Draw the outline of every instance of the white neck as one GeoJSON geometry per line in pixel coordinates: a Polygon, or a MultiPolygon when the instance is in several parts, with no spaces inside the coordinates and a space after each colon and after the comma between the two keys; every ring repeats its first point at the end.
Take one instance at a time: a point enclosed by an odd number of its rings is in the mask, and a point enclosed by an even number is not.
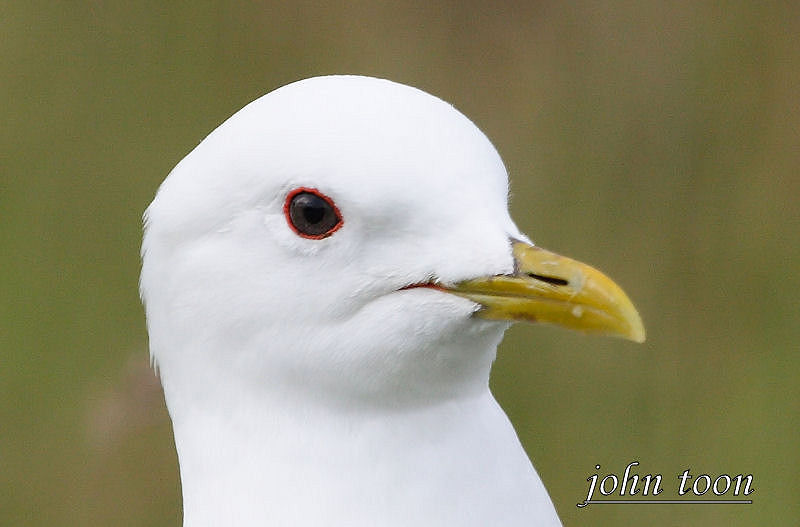
{"type": "Polygon", "coordinates": [[[486,387],[481,393],[437,404],[376,411],[335,413],[306,405],[294,408],[284,399],[279,406],[239,393],[229,392],[231,405],[218,397],[216,410],[183,407],[177,415],[171,406],[183,488],[185,527],[279,525],[533,525],[536,519],[538,525],[560,525],[544,487],[527,458],[510,423],[486,387]]]}

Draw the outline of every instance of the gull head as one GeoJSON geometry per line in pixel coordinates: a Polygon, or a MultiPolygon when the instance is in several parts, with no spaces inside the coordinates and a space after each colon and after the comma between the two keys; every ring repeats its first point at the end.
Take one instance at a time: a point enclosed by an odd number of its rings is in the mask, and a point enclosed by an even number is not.
{"type": "Polygon", "coordinates": [[[414,88],[384,80],[352,76],[328,76],[295,82],[255,100],[223,123],[178,164],[165,180],[145,214],[141,292],[145,303],[152,356],[159,369],[173,416],[175,406],[201,404],[205,397],[271,396],[345,407],[421,404],[485,391],[496,348],[509,322],[519,320],[552,323],[589,332],[612,334],[640,341],[645,337],[638,314],[622,290],[597,270],[533,246],[507,213],[508,179],[503,163],[489,140],[470,120],[444,101],[414,88]]]}

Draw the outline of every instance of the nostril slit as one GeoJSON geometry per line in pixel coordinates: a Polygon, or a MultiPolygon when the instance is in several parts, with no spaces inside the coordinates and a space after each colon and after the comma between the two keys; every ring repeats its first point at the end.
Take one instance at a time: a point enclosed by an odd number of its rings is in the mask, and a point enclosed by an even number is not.
{"type": "Polygon", "coordinates": [[[564,286],[569,284],[568,280],[556,277],[552,277],[533,273],[527,273],[528,276],[534,279],[548,283],[553,285],[564,286]]]}

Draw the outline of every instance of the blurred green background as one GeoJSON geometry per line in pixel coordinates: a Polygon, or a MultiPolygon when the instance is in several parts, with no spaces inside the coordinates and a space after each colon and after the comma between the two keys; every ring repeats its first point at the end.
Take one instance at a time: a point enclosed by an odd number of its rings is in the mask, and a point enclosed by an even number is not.
{"type": "Polygon", "coordinates": [[[798,525],[800,519],[800,353],[798,324],[800,197],[800,7],[794,2],[533,2],[529,3],[435,2],[310,3],[306,2],[6,2],[0,2],[0,441],[0,526],[180,525],[180,488],[170,428],[158,384],[148,367],[146,330],[137,292],[141,214],[169,170],[212,129],[247,102],[291,80],[328,73],[370,74],[414,85],[452,102],[489,135],[504,158],[512,178],[512,211],[518,223],[538,244],[597,265],[623,285],[640,309],[649,332],[645,345],[579,335],[548,327],[514,326],[502,346],[492,379],[496,395],[513,420],[566,525],[798,525]],[[678,472],[754,474],[753,505],[599,505],[580,510],[595,463],[618,474],[630,460],[640,461],[639,473],[663,473],[667,495],[674,495],[678,472]]]}

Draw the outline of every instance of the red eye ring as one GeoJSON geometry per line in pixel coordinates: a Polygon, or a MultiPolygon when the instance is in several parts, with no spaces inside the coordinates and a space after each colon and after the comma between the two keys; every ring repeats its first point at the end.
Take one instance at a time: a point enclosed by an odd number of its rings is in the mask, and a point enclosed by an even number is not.
{"type": "Polygon", "coordinates": [[[283,209],[288,225],[296,234],[304,238],[319,240],[330,236],[343,225],[341,214],[332,199],[315,188],[301,187],[289,191],[283,209]]]}

